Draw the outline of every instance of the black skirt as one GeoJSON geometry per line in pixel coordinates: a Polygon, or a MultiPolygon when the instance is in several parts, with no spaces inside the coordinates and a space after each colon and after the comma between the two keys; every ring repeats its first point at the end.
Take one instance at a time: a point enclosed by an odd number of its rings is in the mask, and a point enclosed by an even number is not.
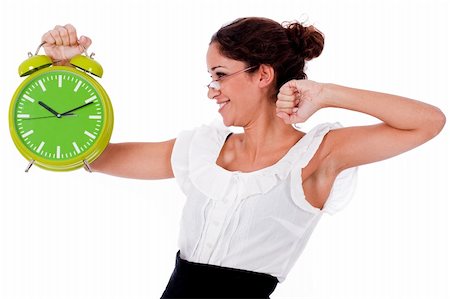
{"type": "Polygon", "coordinates": [[[167,286],[161,298],[269,298],[269,296],[275,289],[278,282],[277,278],[267,274],[260,273],[236,269],[204,264],[189,262],[180,258],[180,251],[176,256],[176,262],[175,267],[167,286]]]}

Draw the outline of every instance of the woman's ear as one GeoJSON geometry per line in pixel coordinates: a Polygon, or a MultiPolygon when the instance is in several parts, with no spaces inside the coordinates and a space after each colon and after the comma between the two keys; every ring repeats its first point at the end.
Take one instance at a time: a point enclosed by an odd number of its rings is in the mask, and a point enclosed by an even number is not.
{"type": "Polygon", "coordinates": [[[260,76],[259,80],[259,87],[262,88],[266,87],[271,85],[275,78],[275,75],[273,67],[269,65],[262,64],[259,68],[259,72],[260,76]]]}

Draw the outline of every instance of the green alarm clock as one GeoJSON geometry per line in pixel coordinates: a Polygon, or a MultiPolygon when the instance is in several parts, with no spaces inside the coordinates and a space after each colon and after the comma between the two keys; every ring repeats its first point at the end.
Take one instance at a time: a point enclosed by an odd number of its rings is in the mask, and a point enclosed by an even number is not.
{"type": "Polygon", "coordinates": [[[9,111],[9,122],[10,132],[15,145],[19,151],[29,162],[26,173],[34,163],[45,170],[60,171],[74,170],[83,167],[90,171],[89,163],[95,160],[103,151],[109,143],[113,128],[113,108],[105,89],[89,74],[102,78],[103,72],[101,65],[92,58],[94,54],[77,55],[70,60],[70,64],[75,67],[63,66],[53,66],[50,57],[43,55],[37,55],[44,42],[38,48],[34,56],[29,52],[29,58],[19,66],[19,77],[28,76],[17,89],[12,98],[9,111]]]}

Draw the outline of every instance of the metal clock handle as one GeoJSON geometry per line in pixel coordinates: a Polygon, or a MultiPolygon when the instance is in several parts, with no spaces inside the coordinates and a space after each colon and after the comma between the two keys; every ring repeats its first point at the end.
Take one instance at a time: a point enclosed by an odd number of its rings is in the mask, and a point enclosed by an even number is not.
{"type": "Polygon", "coordinates": [[[83,48],[83,51],[86,57],[92,58],[92,60],[95,55],[95,53],[93,52],[90,53],[92,54],[88,55],[87,50],[83,45],[79,45],[83,48]]]}
{"type": "MultiPolygon", "coordinates": [[[[34,56],[37,56],[40,50],[40,48],[47,42],[41,42],[35,52],[34,56]]],[[[28,56],[31,57],[34,55],[30,52],[28,52],[28,56]]]]}
{"type": "MultiPolygon", "coordinates": [[[[41,48],[46,42],[44,41],[45,42],[41,42],[37,48],[34,55],[30,52],[28,52],[28,57],[37,56],[41,48]]],[[[83,49],[84,55],[90,58],[92,58],[96,55],[95,54],[93,51],[90,55],[87,53],[87,49],[82,45],[78,45],[81,46],[83,49]]],[[[60,61],[56,61],[54,62],[58,62],[60,61]]]]}

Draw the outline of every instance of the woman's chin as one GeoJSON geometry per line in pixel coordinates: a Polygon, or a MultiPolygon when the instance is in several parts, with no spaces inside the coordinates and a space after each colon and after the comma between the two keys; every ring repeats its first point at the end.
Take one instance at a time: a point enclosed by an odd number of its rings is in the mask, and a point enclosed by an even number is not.
{"type": "Polygon", "coordinates": [[[225,117],[222,116],[222,120],[224,125],[227,127],[233,126],[233,122],[229,119],[225,117]]]}

